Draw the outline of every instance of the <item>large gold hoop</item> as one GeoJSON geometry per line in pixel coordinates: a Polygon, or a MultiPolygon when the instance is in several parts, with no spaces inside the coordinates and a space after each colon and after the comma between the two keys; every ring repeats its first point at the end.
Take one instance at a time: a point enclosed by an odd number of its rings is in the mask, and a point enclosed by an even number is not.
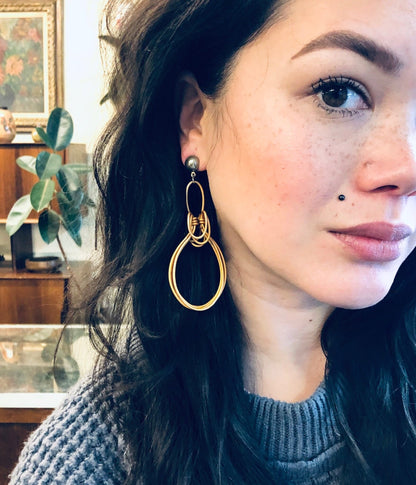
{"type": "Polygon", "coordinates": [[[168,273],[169,283],[173,293],[176,298],[185,308],[196,311],[204,311],[212,307],[220,297],[225,287],[226,281],[226,266],[224,257],[222,252],[218,245],[211,236],[211,228],[209,219],[204,209],[204,203],[205,201],[203,189],[200,183],[194,180],[195,174],[192,179],[188,184],[186,188],[186,205],[188,210],[187,221],[187,225],[188,233],[175,250],[171,258],[168,273]],[[207,303],[200,305],[195,305],[189,302],[183,297],[178,288],[176,278],[176,272],[178,260],[181,253],[188,243],[197,248],[209,243],[212,248],[217,260],[219,267],[220,279],[218,287],[213,297],[207,303]],[[189,190],[192,184],[197,184],[201,192],[201,210],[199,216],[195,217],[190,210],[189,201],[189,190]],[[196,234],[197,230],[199,230],[199,234],[196,234]]]}

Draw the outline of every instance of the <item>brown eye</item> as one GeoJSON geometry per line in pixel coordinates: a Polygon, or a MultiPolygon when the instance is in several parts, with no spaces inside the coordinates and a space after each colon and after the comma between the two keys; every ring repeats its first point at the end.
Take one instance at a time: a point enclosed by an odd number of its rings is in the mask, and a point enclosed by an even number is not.
{"type": "Polygon", "coordinates": [[[312,89],[318,102],[319,107],[333,114],[338,113],[343,114],[352,114],[370,108],[369,97],[363,85],[352,79],[341,76],[339,77],[330,77],[324,80],[320,79],[317,83],[312,85],[312,89]]]}
{"type": "Polygon", "coordinates": [[[322,91],[322,101],[329,106],[335,108],[339,108],[343,106],[348,100],[349,96],[349,91],[347,87],[343,86],[336,86],[322,91]]]}

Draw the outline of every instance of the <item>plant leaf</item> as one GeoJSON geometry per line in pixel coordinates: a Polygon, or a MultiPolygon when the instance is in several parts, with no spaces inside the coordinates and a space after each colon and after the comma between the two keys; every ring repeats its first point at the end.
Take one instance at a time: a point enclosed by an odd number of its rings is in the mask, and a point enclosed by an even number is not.
{"type": "Polygon", "coordinates": [[[63,192],[58,192],[57,197],[62,217],[62,221],[66,230],[77,245],[81,246],[82,243],[80,234],[79,233],[82,223],[82,217],[78,207],[70,200],[66,196],[63,192]]]}
{"type": "Polygon", "coordinates": [[[50,179],[40,181],[33,186],[30,195],[30,201],[34,209],[39,212],[48,206],[54,194],[55,188],[55,183],[50,179]]]}
{"type": "Polygon", "coordinates": [[[42,238],[48,245],[55,240],[58,234],[60,226],[60,217],[56,212],[51,209],[47,209],[40,214],[38,222],[39,230],[42,238]]]}
{"type": "Polygon", "coordinates": [[[58,180],[62,189],[71,192],[75,191],[80,188],[82,188],[82,184],[80,179],[77,173],[71,168],[71,164],[66,164],[68,165],[63,165],[57,174],[58,180]],[[62,185],[61,183],[62,180],[62,185]]]}
{"type": "Polygon", "coordinates": [[[92,171],[92,167],[88,165],[80,163],[81,164],[72,163],[70,163],[66,165],[68,167],[76,173],[79,174],[84,174],[89,173],[92,171]]]}
{"type": "Polygon", "coordinates": [[[8,217],[6,223],[6,229],[10,237],[17,231],[28,217],[32,209],[32,206],[30,200],[30,195],[25,195],[17,200],[9,212],[8,217]]]}
{"type": "Polygon", "coordinates": [[[76,207],[79,208],[84,198],[84,194],[81,181],[77,173],[71,169],[69,165],[63,165],[56,175],[59,184],[63,192],[70,202],[73,202],[76,207]]]}
{"type": "Polygon", "coordinates": [[[96,204],[95,203],[88,195],[84,193],[83,205],[85,205],[92,208],[96,208],[96,204]]]}
{"type": "Polygon", "coordinates": [[[53,154],[43,151],[38,154],[36,161],[36,172],[40,180],[50,178],[56,174],[62,165],[62,157],[57,154],[53,154]]]}
{"type": "Polygon", "coordinates": [[[17,158],[16,162],[19,167],[27,171],[36,175],[36,158],[31,156],[24,156],[17,158]]]}
{"type": "Polygon", "coordinates": [[[49,136],[42,127],[36,127],[36,130],[38,134],[42,140],[49,148],[54,149],[53,142],[50,138],[49,136]]]}
{"type": "Polygon", "coordinates": [[[66,148],[70,144],[73,134],[73,121],[69,112],[61,108],[55,108],[49,115],[47,127],[47,134],[52,143],[53,150],[60,151],[66,148]]]}

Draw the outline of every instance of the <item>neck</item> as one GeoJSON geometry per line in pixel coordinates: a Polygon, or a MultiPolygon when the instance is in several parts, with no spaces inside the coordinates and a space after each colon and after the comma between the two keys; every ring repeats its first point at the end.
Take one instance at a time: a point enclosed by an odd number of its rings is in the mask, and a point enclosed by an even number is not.
{"type": "Polygon", "coordinates": [[[293,402],[304,400],[311,395],[323,380],[326,360],[321,347],[320,338],[322,327],[332,310],[329,306],[316,301],[296,289],[266,282],[264,278],[242,277],[241,271],[237,272],[230,266],[229,277],[230,286],[248,337],[248,345],[245,357],[245,384],[248,391],[282,401],[293,402]]]}

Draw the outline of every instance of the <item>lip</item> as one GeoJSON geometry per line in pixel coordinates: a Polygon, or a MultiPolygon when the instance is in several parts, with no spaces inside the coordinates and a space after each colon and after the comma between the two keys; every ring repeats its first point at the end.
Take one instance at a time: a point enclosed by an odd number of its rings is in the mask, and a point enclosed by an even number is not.
{"type": "Polygon", "coordinates": [[[328,231],[337,238],[344,246],[358,258],[365,261],[384,262],[392,261],[398,259],[402,253],[402,242],[413,233],[412,229],[407,224],[393,224],[385,222],[375,222],[362,224],[346,228],[332,230],[328,231]]]}

